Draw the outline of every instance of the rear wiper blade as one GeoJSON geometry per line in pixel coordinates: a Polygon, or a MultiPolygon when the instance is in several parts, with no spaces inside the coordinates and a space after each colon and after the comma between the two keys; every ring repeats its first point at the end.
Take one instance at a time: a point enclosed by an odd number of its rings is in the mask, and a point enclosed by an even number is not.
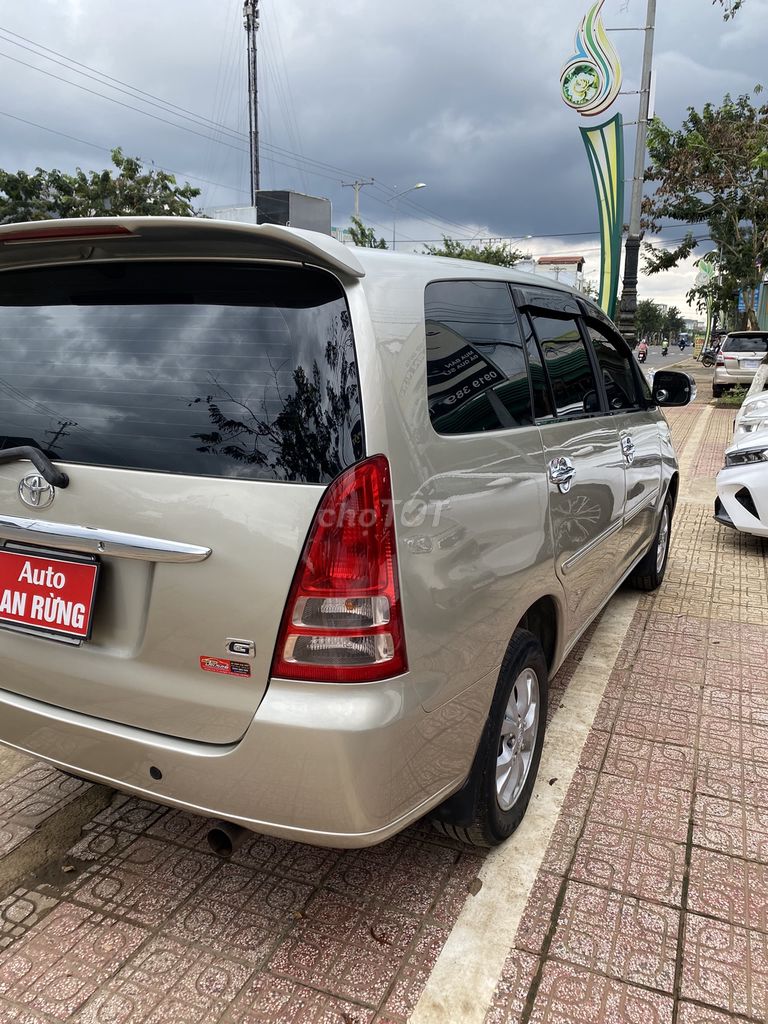
{"type": "Polygon", "coordinates": [[[66,488],[69,483],[69,478],[66,473],[58,469],[40,449],[32,446],[21,446],[0,450],[0,464],[25,459],[30,460],[48,483],[55,487],[66,488]]]}

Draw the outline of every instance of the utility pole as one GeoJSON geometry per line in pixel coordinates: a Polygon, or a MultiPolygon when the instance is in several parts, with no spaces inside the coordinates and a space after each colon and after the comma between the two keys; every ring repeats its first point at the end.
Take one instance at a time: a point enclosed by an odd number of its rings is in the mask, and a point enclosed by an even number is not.
{"type": "Polygon", "coordinates": [[[625,247],[625,258],[621,300],[619,314],[619,327],[626,340],[634,347],[636,340],[635,317],[637,306],[637,289],[640,245],[642,240],[641,220],[647,133],[649,117],[656,10],[656,0],[648,0],[645,28],[645,38],[642,69],[633,179],[629,231],[625,247]]]}
{"type": "Polygon", "coordinates": [[[243,9],[244,25],[247,35],[248,57],[249,128],[251,181],[251,205],[255,207],[260,184],[258,104],[257,45],[257,35],[259,27],[259,0],[245,0],[243,9]]]}
{"type": "Polygon", "coordinates": [[[355,193],[354,208],[354,216],[359,219],[360,214],[359,201],[359,195],[362,188],[368,185],[374,184],[374,179],[367,179],[365,180],[356,180],[350,183],[342,182],[342,187],[352,187],[355,193]]]}

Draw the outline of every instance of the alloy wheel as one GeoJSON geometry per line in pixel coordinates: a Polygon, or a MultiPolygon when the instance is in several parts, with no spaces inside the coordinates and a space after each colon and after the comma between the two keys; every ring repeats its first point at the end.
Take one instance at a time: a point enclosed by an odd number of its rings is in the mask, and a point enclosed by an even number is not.
{"type": "Polygon", "coordinates": [[[518,676],[511,690],[502,724],[499,748],[496,764],[496,791],[498,804],[503,811],[508,811],[516,802],[527,780],[533,758],[538,734],[540,698],[538,677],[533,669],[525,668],[518,676]]]}

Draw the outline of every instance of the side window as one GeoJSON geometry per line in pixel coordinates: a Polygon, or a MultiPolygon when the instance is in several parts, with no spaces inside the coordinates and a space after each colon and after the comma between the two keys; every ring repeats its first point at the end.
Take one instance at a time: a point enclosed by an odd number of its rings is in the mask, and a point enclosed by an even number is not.
{"type": "Polygon", "coordinates": [[[427,285],[425,297],[428,403],[432,424],[440,434],[455,434],[502,429],[531,424],[533,419],[526,361],[519,325],[508,285],[504,282],[444,281],[427,285]]]}
{"type": "Polygon", "coordinates": [[[606,329],[588,321],[585,325],[591,339],[605,389],[609,409],[614,410],[639,409],[640,405],[637,382],[630,355],[621,341],[612,336],[606,329]]]}
{"type": "Polygon", "coordinates": [[[559,417],[599,412],[601,407],[597,386],[589,356],[576,321],[572,318],[557,318],[533,315],[532,321],[542,354],[545,368],[550,381],[555,404],[555,415],[559,417]]]}

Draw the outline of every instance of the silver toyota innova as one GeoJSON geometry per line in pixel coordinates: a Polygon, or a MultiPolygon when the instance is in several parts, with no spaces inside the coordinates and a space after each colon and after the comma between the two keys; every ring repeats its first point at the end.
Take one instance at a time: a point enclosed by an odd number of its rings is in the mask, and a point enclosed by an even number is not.
{"type": "Polygon", "coordinates": [[[652,590],[664,576],[678,481],[676,458],[660,406],[686,404],[693,394],[688,375],[658,371],[650,388],[612,323],[582,294],[502,267],[349,248],[324,235],[274,226],[253,226],[199,219],[117,218],[44,222],[0,227],[0,741],[84,779],[271,835],[338,847],[374,845],[427,813],[450,834],[477,844],[498,844],[520,823],[534,785],[545,728],[548,678],[623,581],[652,590]]]}

